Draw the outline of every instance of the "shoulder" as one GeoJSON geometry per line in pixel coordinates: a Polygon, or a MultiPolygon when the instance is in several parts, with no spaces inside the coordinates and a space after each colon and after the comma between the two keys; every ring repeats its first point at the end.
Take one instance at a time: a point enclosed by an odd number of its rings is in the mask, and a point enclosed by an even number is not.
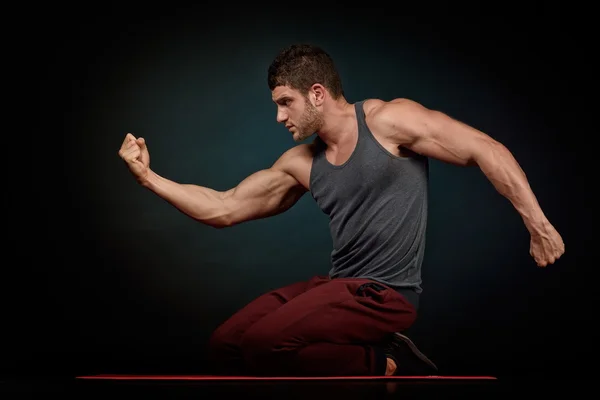
{"type": "Polygon", "coordinates": [[[278,159],[275,164],[280,166],[290,164],[288,163],[307,162],[312,162],[312,160],[315,149],[316,144],[314,142],[309,144],[300,144],[293,147],[285,151],[278,159]]]}
{"type": "Polygon", "coordinates": [[[384,138],[394,138],[396,141],[402,138],[405,134],[409,134],[414,131],[417,125],[426,123],[428,116],[433,112],[421,104],[413,100],[406,98],[396,98],[388,101],[377,99],[369,99],[364,102],[364,111],[366,121],[373,133],[384,138]]]}
{"type": "Polygon", "coordinates": [[[389,124],[400,123],[407,118],[417,114],[429,111],[425,106],[413,100],[406,98],[397,98],[387,101],[379,99],[367,99],[364,103],[364,111],[367,119],[375,123],[384,124],[389,124]]]}
{"type": "Polygon", "coordinates": [[[315,149],[315,143],[311,143],[309,144],[299,144],[285,151],[276,161],[272,167],[274,169],[282,171],[294,177],[299,183],[308,188],[310,173],[312,165],[313,156],[315,149]]]}

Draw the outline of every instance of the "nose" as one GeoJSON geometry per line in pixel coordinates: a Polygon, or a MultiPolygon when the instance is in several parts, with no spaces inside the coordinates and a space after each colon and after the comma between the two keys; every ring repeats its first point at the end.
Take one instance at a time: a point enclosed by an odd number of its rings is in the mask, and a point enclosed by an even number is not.
{"type": "Polygon", "coordinates": [[[282,110],[278,110],[276,119],[278,123],[282,123],[286,121],[288,118],[287,114],[283,111],[282,110]]]}

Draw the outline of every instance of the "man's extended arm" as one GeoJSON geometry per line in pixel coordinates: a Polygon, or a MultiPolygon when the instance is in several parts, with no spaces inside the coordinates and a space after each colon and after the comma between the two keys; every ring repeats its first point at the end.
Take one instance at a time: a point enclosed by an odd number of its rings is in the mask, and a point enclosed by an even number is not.
{"type": "Polygon", "coordinates": [[[162,177],[149,168],[149,155],[145,141],[141,138],[136,138],[129,134],[126,138],[119,152],[120,157],[125,161],[140,184],[152,191],[185,214],[198,221],[213,227],[220,228],[232,226],[242,222],[272,216],[283,212],[296,203],[306,190],[293,176],[284,171],[286,164],[291,158],[288,151],[270,168],[253,173],[232,189],[225,191],[217,191],[209,188],[191,184],[182,184],[162,177]]]}
{"type": "Polygon", "coordinates": [[[428,109],[411,100],[401,99],[382,105],[377,112],[376,121],[386,138],[417,153],[456,165],[477,165],[497,190],[510,201],[522,218],[531,236],[531,253],[539,267],[554,263],[564,252],[564,244],[561,237],[544,214],[530,186],[525,174],[509,150],[502,144],[480,131],[452,118],[441,112],[428,109]]]}
{"type": "Polygon", "coordinates": [[[247,221],[273,216],[284,212],[297,202],[300,197],[306,192],[292,176],[276,168],[269,168],[254,173],[243,180],[235,187],[226,191],[218,191],[205,187],[192,184],[181,184],[164,178],[153,172],[149,172],[148,181],[143,185],[187,215],[196,220],[212,227],[221,228],[232,226],[247,221]]]}

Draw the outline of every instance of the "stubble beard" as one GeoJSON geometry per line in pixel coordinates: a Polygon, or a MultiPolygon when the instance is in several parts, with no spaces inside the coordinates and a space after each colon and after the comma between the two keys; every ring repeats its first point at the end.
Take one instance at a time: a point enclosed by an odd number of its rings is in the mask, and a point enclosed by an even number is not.
{"type": "Polygon", "coordinates": [[[294,135],[294,140],[297,142],[303,141],[311,136],[320,129],[323,125],[323,117],[321,113],[308,101],[306,103],[306,108],[300,120],[298,125],[296,125],[297,131],[297,135],[294,135]]]}

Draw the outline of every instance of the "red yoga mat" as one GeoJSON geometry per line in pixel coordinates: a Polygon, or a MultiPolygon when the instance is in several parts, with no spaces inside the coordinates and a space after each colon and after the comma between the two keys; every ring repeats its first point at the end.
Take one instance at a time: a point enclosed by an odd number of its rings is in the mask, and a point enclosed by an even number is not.
{"type": "Polygon", "coordinates": [[[435,375],[421,376],[344,376],[340,377],[336,376],[332,377],[263,377],[241,376],[225,376],[203,375],[140,375],[118,374],[99,374],[101,375],[78,376],[77,379],[112,380],[158,380],[181,381],[271,381],[292,380],[296,381],[301,380],[309,381],[324,380],[427,380],[495,380],[498,378],[491,376],[439,376],[435,375]]]}

